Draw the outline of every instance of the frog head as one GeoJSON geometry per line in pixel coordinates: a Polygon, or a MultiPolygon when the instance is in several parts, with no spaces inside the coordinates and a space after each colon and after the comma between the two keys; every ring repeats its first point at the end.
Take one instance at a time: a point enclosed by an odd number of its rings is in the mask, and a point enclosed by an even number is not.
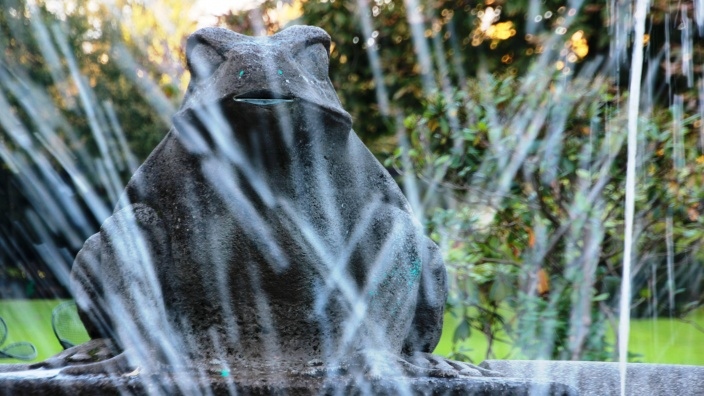
{"type": "MultiPolygon", "coordinates": [[[[289,127],[313,120],[322,125],[318,130],[331,130],[330,125],[334,125],[334,129],[347,133],[351,130],[352,118],[342,107],[328,74],[331,37],[321,28],[297,25],[285,29],[271,36],[253,37],[236,33],[226,29],[212,27],[200,29],[189,37],[186,48],[187,61],[191,79],[182,105],[174,119],[174,123],[181,137],[193,152],[204,152],[212,142],[212,131],[203,138],[203,129],[212,129],[213,120],[218,118],[232,127],[251,131],[254,125],[259,131],[277,129],[272,127],[286,122],[289,127]]],[[[290,138],[273,138],[278,141],[290,138]]],[[[271,146],[282,146],[278,144],[267,144],[271,146]]]]}

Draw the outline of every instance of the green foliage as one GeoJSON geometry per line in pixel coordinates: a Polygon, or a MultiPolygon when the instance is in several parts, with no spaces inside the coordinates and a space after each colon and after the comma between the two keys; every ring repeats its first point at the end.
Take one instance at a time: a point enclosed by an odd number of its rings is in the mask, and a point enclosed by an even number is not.
{"type": "MultiPolygon", "coordinates": [[[[588,219],[597,220],[604,215],[599,183],[591,183],[601,167],[608,178],[623,141],[623,128],[616,128],[608,134],[601,125],[607,120],[622,127],[622,121],[613,117],[613,109],[603,99],[607,94],[602,87],[590,87],[588,83],[561,83],[551,75],[534,77],[532,81],[510,77],[497,79],[489,76],[481,80],[470,80],[466,89],[454,93],[451,106],[442,94],[426,102],[423,116],[409,116],[404,123],[409,131],[408,155],[414,172],[423,180],[438,184],[434,194],[443,198],[445,208],[432,211],[429,225],[434,237],[444,248],[454,284],[450,304],[454,306],[475,306],[480,308],[464,320],[477,322],[476,328],[492,339],[496,332],[495,327],[502,327],[525,356],[533,358],[571,358],[576,350],[579,358],[603,359],[608,351],[602,346],[593,348],[600,336],[589,337],[577,346],[566,345],[571,331],[603,332],[603,319],[579,329],[570,329],[572,311],[592,296],[592,283],[587,290],[579,290],[585,275],[574,268],[586,267],[577,245],[604,232],[584,227],[588,219]],[[503,318],[496,309],[506,303],[515,313],[515,319],[503,318]],[[448,128],[450,116],[463,128],[448,128]],[[520,171],[509,158],[522,158],[520,171]],[[586,196],[596,191],[599,200],[588,201],[586,196]]],[[[395,153],[395,164],[401,168],[402,148],[395,153]]],[[[599,256],[592,254],[594,267],[599,256]]],[[[605,178],[595,178],[596,182],[604,182],[605,178]]],[[[622,182],[611,180],[606,185],[622,182]]]]}
{"type": "MultiPolygon", "coordinates": [[[[626,116],[623,111],[626,97],[617,95],[608,80],[566,80],[551,74],[533,73],[523,78],[485,76],[454,92],[451,98],[438,94],[426,100],[422,114],[409,116],[403,121],[408,133],[408,146],[398,148],[387,163],[426,182],[425,198],[436,202],[428,212],[432,238],[441,244],[452,280],[450,310],[471,306],[476,310],[465,309],[455,334],[456,342],[469,335],[469,325],[493,340],[499,326],[527,358],[610,360],[613,348],[605,339],[608,320],[613,320],[622,262],[626,116]],[[513,317],[503,317],[500,307],[509,307],[513,317]],[[448,127],[454,122],[461,128],[448,127]]],[[[671,221],[672,253],[678,255],[678,266],[702,274],[701,261],[681,260],[689,254],[699,255],[702,232],[698,210],[694,210],[704,192],[704,161],[697,144],[697,135],[690,127],[698,116],[683,116],[690,124],[673,119],[671,110],[655,109],[648,118],[641,119],[640,148],[641,175],[658,176],[639,178],[637,196],[638,236],[635,287],[644,288],[658,280],[657,291],[668,290],[651,272],[651,267],[663,268],[666,247],[663,238],[667,221],[671,221]],[[671,130],[673,122],[682,129],[678,149],[659,149],[672,146],[677,135],[662,132],[671,130]],[[673,166],[679,149],[683,158],[681,168],[673,166]]],[[[683,313],[703,302],[696,292],[680,299],[676,309],[683,313]]],[[[634,304],[653,304],[658,297],[645,296],[634,304]]],[[[675,274],[675,283],[692,282],[685,276],[675,274]]],[[[660,297],[659,308],[668,303],[660,297]]]]}

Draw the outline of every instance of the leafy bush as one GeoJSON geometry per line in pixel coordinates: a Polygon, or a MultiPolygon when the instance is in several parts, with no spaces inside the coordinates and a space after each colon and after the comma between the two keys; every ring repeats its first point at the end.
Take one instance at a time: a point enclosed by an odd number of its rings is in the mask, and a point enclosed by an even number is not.
{"type": "MultiPolygon", "coordinates": [[[[439,93],[425,101],[422,114],[406,116],[407,143],[398,148],[386,164],[397,168],[401,174],[413,174],[423,182],[420,201],[429,209],[427,223],[433,238],[441,245],[452,280],[449,309],[462,317],[454,334],[457,345],[475,329],[493,342],[500,331],[505,332],[524,358],[610,360],[614,348],[604,341],[609,322],[613,324],[620,282],[623,241],[623,208],[625,176],[626,94],[618,96],[607,79],[569,79],[535,71],[525,78],[485,75],[447,97],[439,93]]],[[[683,118],[675,110],[655,110],[639,122],[640,169],[637,191],[638,228],[635,289],[642,298],[634,303],[667,306],[668,300],[648,294],[649,287],[666,291],[654,270],[664,274],[662,258],[676,254],[692,258],[673,264],[699,273],[697,288],[702,288],[702,264],[698,259],[702,230],[697,208],[704,189],[701,179],[704,167],[694,133],[685,133],[697,117],[683,118]],[[671,242],[665,243],[665,226],[671,242]]],[[[682,293],[676,310],[683,312],[702,303],[700,295],[682,293]]],[[[690,282],[671,273],[675,283],[690,282]]],[[[462,350],[455,350],[455,358],[463,358],[462,350]]]]}

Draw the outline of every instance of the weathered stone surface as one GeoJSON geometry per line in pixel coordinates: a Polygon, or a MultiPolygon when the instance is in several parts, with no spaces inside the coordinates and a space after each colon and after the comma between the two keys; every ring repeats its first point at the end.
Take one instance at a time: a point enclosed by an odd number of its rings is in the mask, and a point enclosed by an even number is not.
{"type": "Polygon", "coordinates": [[[512,378],[487,378],[459,379],[427,378],[388,378],[369,381],[354,379],[348,376],[337,378],[289,378],[264,374],[257,376],[247,375],[246,379],[209,375],[204,376],[197,373],[181,373],[151,377],[138,375],[113,377],[102,375],[65,376],[51,370],[45,372],[44,378],[26,378],[20,373],[13,376],[0,373],[0,396],[65,396],[120,395],[125,394],[136,395],[194,395],[201,394],[224,395],[238,394],[245,395],[391,395],[439,395],[534,396],[577,396],[575,389],[564,384],[541,382],[512,378]]]}
{"type": "MultiPolygon", "coordinates": [[[[580,396],[597,396],[620,395],[621,387],[619,364],[609,362],[551,361],[488,360],[479,365],[485,368],[502,372],[508,377],[519,378],[528,378],[541,381],[553,381],[571,385],[578,389],[580,396]]],[[[626,395],[637,396],[704,395],[704,367],[698,366],[628,363],[626,374],[626,395]]]]}

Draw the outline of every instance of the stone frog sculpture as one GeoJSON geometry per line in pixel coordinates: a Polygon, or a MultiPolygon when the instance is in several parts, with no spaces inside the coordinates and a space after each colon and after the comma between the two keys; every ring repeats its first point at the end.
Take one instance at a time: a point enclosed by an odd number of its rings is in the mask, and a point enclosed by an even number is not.
{"type": "Polygon", "coordinates": [[[437,245],[425,237],[398,185],[353,132],[351,116],[343,109],[328,76],[330,36],[318,27],[292,26],[270,37],[249,37],[216,27],[198,30],[187,41],[187,59],[192,78],[173,128],[129,181],[121,204],[77,255],[72,271],[72,284],[81,317],[93,340],[38,365],[47,366],[69,365],[67,373],[184,365],[214,364],[241,369],[252,367],[315,375],[358,370],[371,375],[390,373],[427,376],[492,375],[484,369],[430,355],[440,338],[447,292],[446,273],[437,245]],[[110,347],[113,357],[95,363],[85,357],[110,347]]]}

